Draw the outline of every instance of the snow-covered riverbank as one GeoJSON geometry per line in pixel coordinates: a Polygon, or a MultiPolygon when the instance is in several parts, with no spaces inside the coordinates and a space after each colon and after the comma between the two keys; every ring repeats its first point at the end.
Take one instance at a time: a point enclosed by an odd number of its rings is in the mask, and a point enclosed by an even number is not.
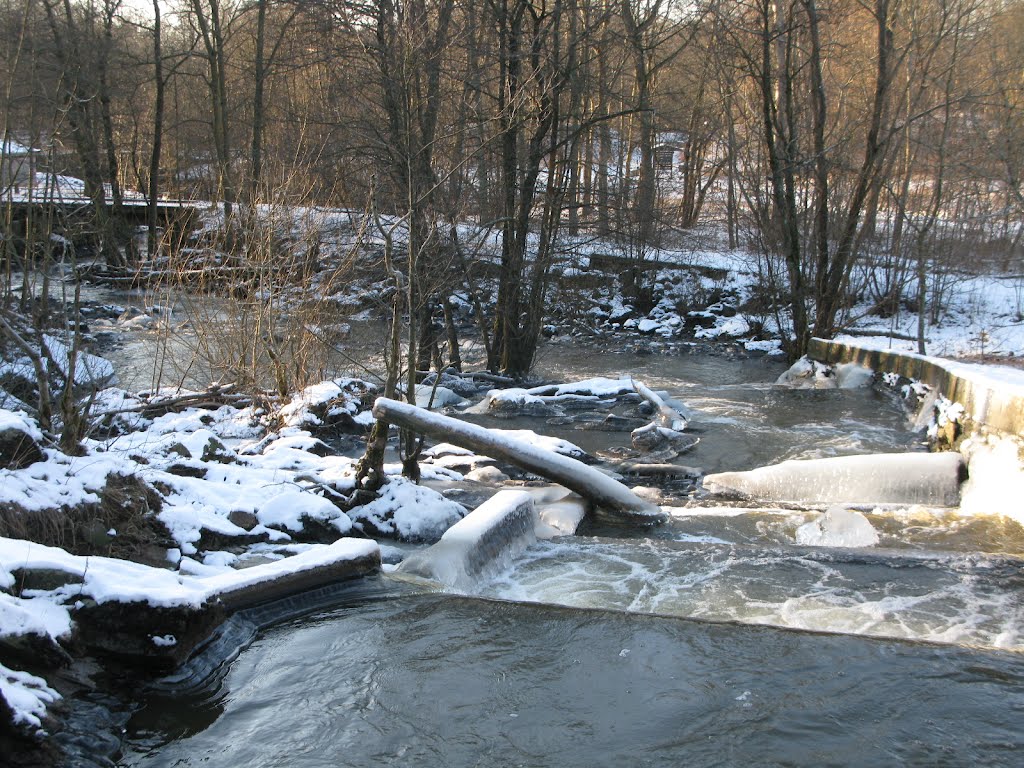
{"type": "MultiPolygon", "coordinates": [[[[107,434],[85,441],[83,456],[66,455],[50,445],[36,424],[21,412],[0,411],[0,430],[36,451],[5,453],[0,485],[0,508],[9,521],[16,517],[50,531],[51,541],[40,535],[0,539],[0,646],[19,650],[11,658],[22,658],[27,649],[46,647],[56,654],[90,652],[82,629],[97,606],[140,604],[160,609],[200,610],[238,591],[340,563],[361,564],[352,574],[401,558],[401,553],[364,538],[370,536],[433,542],[470,508],[432,489],[400,478],[401,464],[387,465],[390,481],[376,501],[353,505],[356,453],[341,455],[320,437],[350,434],[354,449],[372,419],[368,410],[376,393],[373,385],[349,378],[315,384],[272,410],[252,403],[218,404],[178,391],[141,397],[121,390],[103,390],[92,408],[107,434]]],[[[50,725],[46,713],[61,708],[59,685],[12,662],[0,669],[3,697],[19,738],[42,739],[50,725]]],[[[627,380],[602,382],[596,392],[579,385],[522,396],[486,396],[482,403],[515,401],[524,408],[543,406],[545,416],[565,398],[598,408],[630,389],[627,380]]],[[[160,613],[161,621],[145,626],[133,647],[171,664],[181,660],[202,637],[202,630],[190,639],[177,629],[185,624],[160,613]]],[[[421,471],[428,484],[458,484],[482,459],[450,448],[435,451],[421,471]]],[[[567,442],[533,439],[556,450],[579,455],[579,449],[567,442]]],[[[113,623],[102,630],[111,636],[126,629],[113,623]]],[[[501,485],[504,477],[495,469],[489,481],[501,485]]],[[[993,506],[973,510],[991,515],[993,506]]],[[[112,613],[93,614],[109,622],[112,613]]]]}

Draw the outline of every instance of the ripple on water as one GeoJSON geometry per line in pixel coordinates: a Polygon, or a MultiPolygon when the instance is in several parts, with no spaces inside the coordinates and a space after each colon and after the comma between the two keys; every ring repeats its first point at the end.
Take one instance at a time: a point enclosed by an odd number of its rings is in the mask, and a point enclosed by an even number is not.
{"type": "Polygon", "coordinates": [[[218,718],[200,728],[174,728],[197,702],[190,697],[163,703],[165,723],[175,735],[164,743],[139,750],[131,723],[122,766],[288,766],[292,768],[398,765],[553,768],[688,765],[710,766],[933,765],[1013,766],[1024,744],[1017,721],[1024,706],[1024,664],[1017,655],[779,631],[771,628],[699,623],[655,617],[433,595],[389,600],[270,631],[240,656],[226,677],[218,718]]]}

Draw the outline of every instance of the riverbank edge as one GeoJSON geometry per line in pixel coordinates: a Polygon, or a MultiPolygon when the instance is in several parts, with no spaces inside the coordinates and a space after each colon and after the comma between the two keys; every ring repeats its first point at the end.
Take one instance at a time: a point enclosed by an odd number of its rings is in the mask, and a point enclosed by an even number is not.
{"type": "MultiPolygon", "coordinates": [[[[207,646],[233,617],[287,599],[328,587],[357,582],[381,574],[380,551],[339,558],[249,584],[235,585],[216,593],[200,605],[155,606],[144,600],[96,602],[76,612],[74,629],[66,647],[53,649],[50,655],[63,657],[68,668],[46,677],[65,702],[46,714],[42,725],[56,732],[40,738],[15,725],[10,718],[0,717],[0,754],[8,754],[13,766],[44,768],[70,765],[67,744],[62,743],[62,732],[67,724],[67,707],[75,708],[75,698],[83,692],[114,693],[96,677],[128,677],[141,685],[179,669],[207,646]],[[173,629],[175,641],[165,645],[151,641],[173,629]],[[93,670],[87,677],[78,677],[73,668],[93,670]],[[116,633],[109,632],[112,626],[119,627],[116,633]]],[[[120,746],[119,738],[111,734],[110,746],[120,746]]]]}

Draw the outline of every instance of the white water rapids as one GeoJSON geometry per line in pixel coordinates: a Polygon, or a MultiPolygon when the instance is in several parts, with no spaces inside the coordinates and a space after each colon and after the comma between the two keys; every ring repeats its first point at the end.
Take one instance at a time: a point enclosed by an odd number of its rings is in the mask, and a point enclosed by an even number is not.
{"type": "MultiPolygon", "coordinates": [[[[504,569],[462,592],[492,598],[843,634],[1024,651],[1024,578],[1020,574],[1024,529],[1012,519],[998,514],[1000,496],[988,487],[984,511],[910,504],[867,504],[850,511],[812,502],[768,508],[701,505],[701,498],[668,499],[672,520],[665,526],[640,530],[601,519],[584,524],[579,536],[536,543],[504,569]]],[[[788,390],[756,380],[773,375],[764,363],[668,356],[588,355],[584,351],[566,350],[549,361],[553,377],[607,375],[626,369],[690,405],[701,443],[677,462],[699,466],[706,472],[747,469],[788,459],[810,459],[866,453],[921,450],[922,435],[914,432],[896,400],[871,389],[822,392],[788,390]]],[[[608,435],[566,431],[557,435],[572,440],[610,440],[608,435]]],[[[894,458],[886,461],[894,474],[910,472],[894,458]]]]}

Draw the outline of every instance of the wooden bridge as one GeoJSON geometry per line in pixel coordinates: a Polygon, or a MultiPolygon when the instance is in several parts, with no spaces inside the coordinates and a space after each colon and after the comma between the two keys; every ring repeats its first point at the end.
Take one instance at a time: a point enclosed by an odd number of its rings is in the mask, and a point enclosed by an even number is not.
{"type": "MultiPolygon", "coordinates": [[[[37,198],[14,194],[0,204],[0,211],[9,212],[11,220],[16,224],[25,224],[31,215],[48,217],[68,221],[84,218],[92,212],[94,201],[84,196],[52,196],[37,198]]],[[[190,228],[198,215],[199,207],[192,201],[160,199],[157,203],[157,226],[165,227],[172,226],[190,228]]],[[[140,198],[129,198],[122,201],[120,213],[121,219],[134,226],[146,226],[149,220],[149,202],[140,198]]],[[[108,213],[113,213],[113,204],[108,195],[106,206],[108,213]]]]}

